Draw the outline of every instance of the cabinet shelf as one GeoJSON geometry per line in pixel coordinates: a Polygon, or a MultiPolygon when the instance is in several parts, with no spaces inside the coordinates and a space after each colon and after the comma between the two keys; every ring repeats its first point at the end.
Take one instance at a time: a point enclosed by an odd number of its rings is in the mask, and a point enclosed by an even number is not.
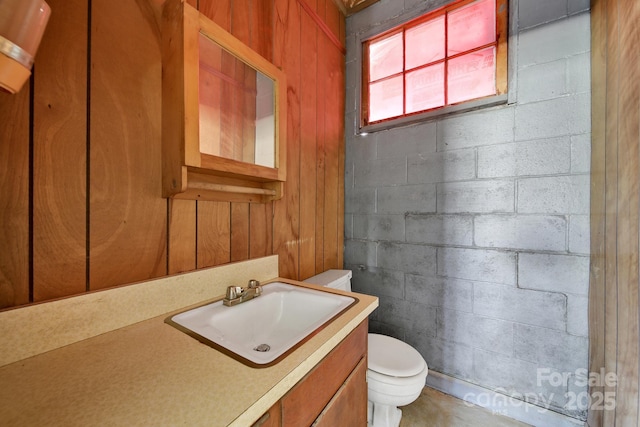
{"type": "Polygon", "coordinates": [[[163,119],[162,137],[163,173],[163,196],[171,198],[239,202],[264,203],[282,198],[286,179],[286,83],[284,73],[271,63],[182,0],[168,0],[163,8],[162,41],[163,71],[162,81],[163,119]]]}

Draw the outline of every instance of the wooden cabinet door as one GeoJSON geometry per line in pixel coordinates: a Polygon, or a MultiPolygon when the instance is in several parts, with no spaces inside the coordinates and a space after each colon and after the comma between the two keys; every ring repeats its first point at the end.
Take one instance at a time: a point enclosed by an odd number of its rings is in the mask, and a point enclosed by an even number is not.
{"type": "Polygon", "coordinates": [[[313,424],[314,427],[355,426],[366,426],[367,422],[367,390],[366,377],[367,363],[366,358],[362,358],[359,363],[336,394],[313,424]]]}
{"type": "MultiPolygon", "coordinates": [[[[282,399],[282,425],[286,427],[310,426],[342,386],[359,362],[366,358],[368,323],[366,319],[330,353],[282,399]]],[[[363,406],[366,413],[366,400],[363,406]]],[[[366,386],[365,379],[361,381],[366,386]]]]}
{"type": "Polygon", "coordinates": [[[271,407],[268,412],[267,412],[254,423],[251,427],[281,427],[281,402],[279,401],[271,407]]]}

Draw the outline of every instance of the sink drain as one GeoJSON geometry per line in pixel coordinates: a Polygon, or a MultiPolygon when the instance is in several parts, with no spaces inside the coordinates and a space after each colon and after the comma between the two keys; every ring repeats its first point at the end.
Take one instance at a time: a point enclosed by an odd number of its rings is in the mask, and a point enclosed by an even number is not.
{"type": "Polygon", "coordinates": [[[267,344],[260,344],[253,349],[254,351],[263,352],[267,352],[270,350],[270,346],[267,344]]]}

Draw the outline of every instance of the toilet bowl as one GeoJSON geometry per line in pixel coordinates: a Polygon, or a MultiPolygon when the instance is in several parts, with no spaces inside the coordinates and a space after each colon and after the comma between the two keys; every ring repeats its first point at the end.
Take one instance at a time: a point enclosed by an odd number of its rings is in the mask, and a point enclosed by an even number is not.
{"type": "MultiPolygon", "coordinates": [[[[417,399],[425,385],[428,370],[428,366],[419,352],[409,345],[395,338],[378,334],[368,333],[368,364],[367,375],[368,397],[368,427],[398,427],[402,414],[398,406],[408,405],[417,399]]],[[[305,280],[305,282],[347,291],[351,291],[351,282],[352,272],[348,270],[329,270],[305,280]]]]}

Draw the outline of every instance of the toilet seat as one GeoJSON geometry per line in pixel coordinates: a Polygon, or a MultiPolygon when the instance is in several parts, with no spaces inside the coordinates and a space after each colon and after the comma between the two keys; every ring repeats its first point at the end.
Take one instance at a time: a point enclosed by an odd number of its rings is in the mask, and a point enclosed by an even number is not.
{"type": "Polygon", "coordinates": [[[423,373],[426,367],[426,363],[418,351],[409,345],[399,340],[392,337],[383,335],[370,333],[368,336],[368,369],[384,376],[398,377],[403,378],[417,376],[423,373]]]}

